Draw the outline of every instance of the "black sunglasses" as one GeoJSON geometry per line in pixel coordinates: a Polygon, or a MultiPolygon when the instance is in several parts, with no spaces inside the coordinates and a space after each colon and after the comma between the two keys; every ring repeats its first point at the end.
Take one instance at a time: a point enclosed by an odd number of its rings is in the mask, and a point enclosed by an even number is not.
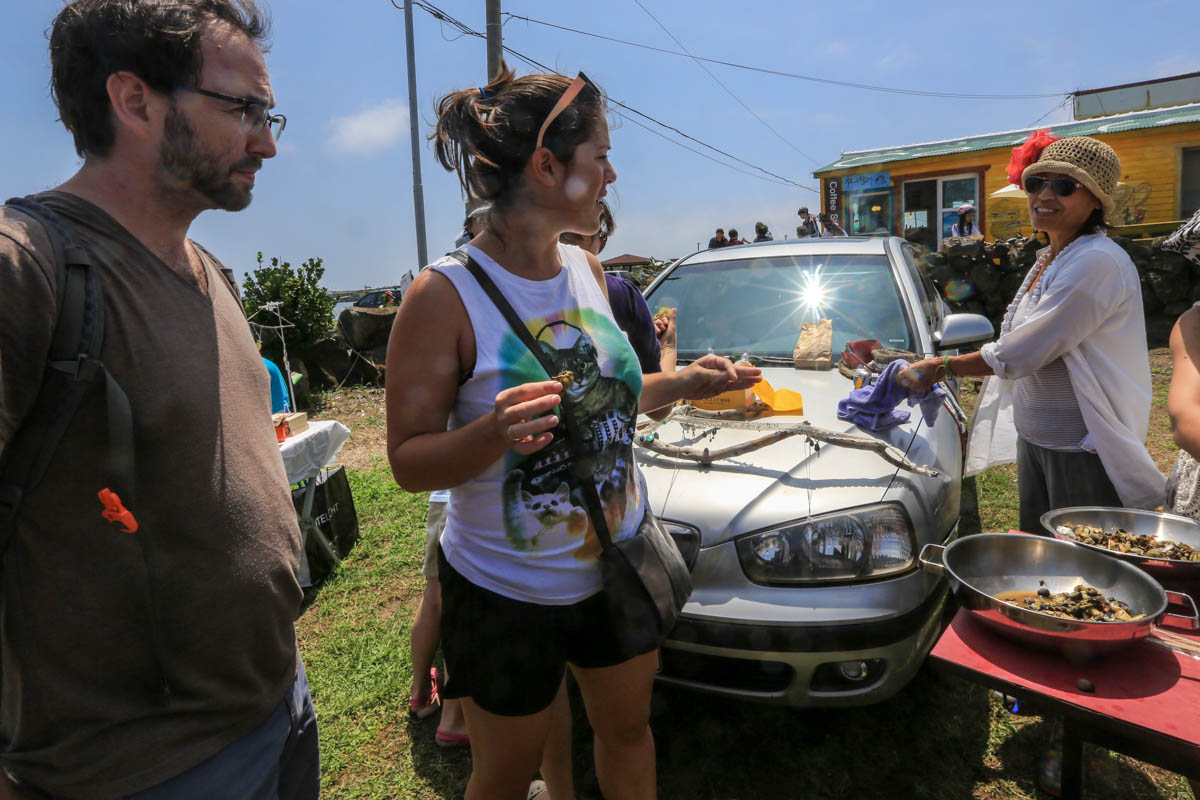
{"type": "Polygon", "coordinates": [[[1047,178],[1039,175],[1032,175],[1024,180],[1025,191],[1031,195],[1038,195],[1048,183],[1053,193],[1060,197],[1067,197],[1074,193],[1075,189],[1083,185],[1072,179],[1064,177],[1047,178]]]}
{"type": "Polygon", "coordinates": [[[243,129],[247,134],[255,135],[265,127],[269,128],[274,139],[277,140],[281,137],[287,121],[285,116],[281,114],[271,114],[266,106],[262,102],[253,99],[233,96],[182,84],[177,89],[191,92],[240,106],[242,114],[241,123],[243,129]]]}

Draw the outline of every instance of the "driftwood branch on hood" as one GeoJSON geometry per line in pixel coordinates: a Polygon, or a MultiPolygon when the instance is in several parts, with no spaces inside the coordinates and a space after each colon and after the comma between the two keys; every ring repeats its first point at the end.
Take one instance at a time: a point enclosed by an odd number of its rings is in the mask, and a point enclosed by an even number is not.
{"type": "MultiPolygon", "coordinates": [[[[817,427],[806,421],[791,425],[782,425],[746,418],[747,409],[711,412],[697,410],[687,406],[678,406],[661,422],[644,423],[638,426],[637,446],[665,456],[694,461],[706,466],[716,460],[734,457],[766,447],[794,436],[803,437],[816,447],[818,442],[836,446],[873,452],[900,469],[930,477],[937,477],[939,472],[912,462],[898,449],[886,442],[867,436],[829,430],[817,427]],[[748,442],[715,450],[669,444],[660,440],[655,434],[658,428],[670,422],[707,428],[760,431],[765,435],[748,442]]],[[[752,406],[749,412],[757,416],[762,410],[752,406]]]]}

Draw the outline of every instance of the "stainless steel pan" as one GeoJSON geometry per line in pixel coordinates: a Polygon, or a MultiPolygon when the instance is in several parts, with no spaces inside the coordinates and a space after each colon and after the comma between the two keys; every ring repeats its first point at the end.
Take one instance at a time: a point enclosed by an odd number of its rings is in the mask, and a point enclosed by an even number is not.
{"type": "Polygon", "coordinates": [[[1169,616],[1185,620],[1192,629],[1200,629],[1200,614],[1190,596],[1172,594],[1171,600],[1191,606],[1192,616],[1167,615],[1168,594],[1153,578],[1132,565],[1069,542],[1034,535],[989,533],[964,537],[945,547],[934,544],[925,546],[919,556],[922,569],[947,577],[957,598],[976,618],[1006,637],[1042,649],[1061,652],[1072,660],[1082,660],[1118,649],[1149,636],[1156,625],[1169,616]],[[1012,591],[1036,591],[1042,583],[1053,593],[1069,591],[1082,582],[1128,604],[1131,615],[1144,614],[1141,619],[1124,622],[1087,622],[1050,616],[998,600],[995,595],[1012,591]]]}
{"type": "MultiPolygon", "coordinates": [[[[1190,518],[1164,513],[1133,509],[1086,506],[1063,508],[1048,512],[1041,517],[1042,526],[1056,538],[1074,542],[1075,538],[1057,531],[1059,526],[1085,524],[1110,532],[1121,529],[1134,534],[1150,536],[1157,539],[1182,543],[1200,550],[1200,523],[1190,518]]],[[[1078,542],[1081,546],[1134,565],[1148,573],[1169,589],[1185,585],[1200,580],[1200,562],[1150,557],[1119,552],[1102,547],[1078,542]]]]}

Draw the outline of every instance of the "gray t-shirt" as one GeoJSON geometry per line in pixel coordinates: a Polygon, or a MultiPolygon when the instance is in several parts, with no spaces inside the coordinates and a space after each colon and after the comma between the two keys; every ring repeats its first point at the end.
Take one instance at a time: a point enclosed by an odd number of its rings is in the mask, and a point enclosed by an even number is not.
{"type": "MultiPolygon", "coordinates": [[[[1029,375],[1015,380],[1013,386],[1014,423],[1019,436],[1029,443],[1053,450],[1080,452],[1080,444],[1088,433],[1064,359],[1060,356],[1029,375]]],[[[1013,316],[1012,327],[1018,328],[1032,313],[1032,291],[1024,295],[1013,316]]]]}
{"type": "MultiPolygon", "coordinates": [[[[130,398],[135,442],[136,533],[126,533],[101,517],[107,428],[102,386],[84,399],[39,486],[27,496],[4,560],[0,591],[0,760],[13,774],[55,796],[104,799],[140,791],[195,766],[263,722],[295,679],[297,663],[294,623],[302,596],[298,583],[299,531],[270,417],[268,379],[238,301],[213,261],[206,261],[208,292],[173,270],[101,209],[75,196],[51,191],[38,197],[62,217],[93,256],[107,309],[102,360],[130,398]]],[[[10,442],[33,404],[40,384],[54,324],[57,273],[43,228],[18,211],[0,210],[0,282],[4,295],[0,324],[0,438],[10,442]]]]}

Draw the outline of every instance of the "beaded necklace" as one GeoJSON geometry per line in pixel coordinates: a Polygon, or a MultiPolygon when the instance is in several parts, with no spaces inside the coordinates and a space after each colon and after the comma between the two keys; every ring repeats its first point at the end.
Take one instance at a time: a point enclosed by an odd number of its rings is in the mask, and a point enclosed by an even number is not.
{"type": "Polygon", "coordinates": [[[1056,264],[1062,264],[1061,257],[1086,236],[1079,236],[1067,245],[1049,265],[1045,263],[1049,257],[1051,250],[1049,246],[1039,255],[1035,263],[1026,276],[1020,288],[1007,308],[1001,324],[1001,335],[1011,332],[1013,319],[1017,309],[1027,293],[1035,277],[1041,273],[1041,277],[1030,296],[1030,314],[1038,303],[1045,290],[1056,264]],[[1045,267],[1044,273],[1042,269],[1044,263],[1045,267]]]}

